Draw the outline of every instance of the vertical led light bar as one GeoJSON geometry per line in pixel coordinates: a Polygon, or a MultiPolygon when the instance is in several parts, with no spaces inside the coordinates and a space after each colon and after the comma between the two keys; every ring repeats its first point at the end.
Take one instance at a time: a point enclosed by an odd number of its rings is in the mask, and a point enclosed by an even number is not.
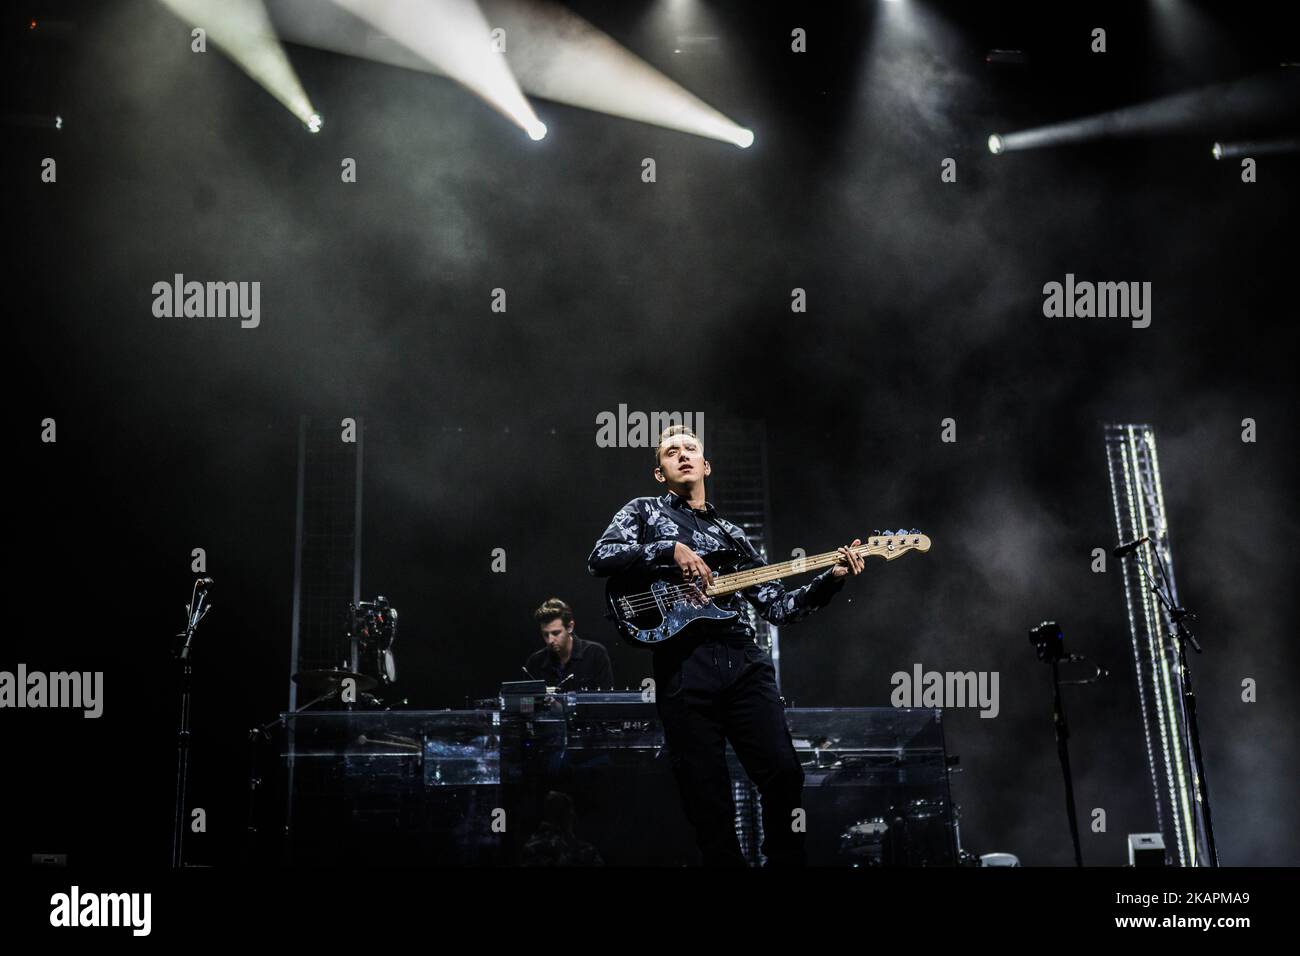
{"type": "Polygon", "coordinates": [[[1118,540],[1122,542],[1147,537],[1152,547],[1142,547],[1120,563],[1130,628],[1143,726],[1159,829],[1164,834],[1167,851],[1176,850],[1179,866],[1210,865],[1207,834],[1182,693],[1177,640],[1163,607],[1151,586],[1161,582],[1156,551],[1168,572],[1168,595],[1176,607],[1178,600],[1154,431],[1149,425],[1106,424],[1104,428],[1107,459],[1118,540]]]}

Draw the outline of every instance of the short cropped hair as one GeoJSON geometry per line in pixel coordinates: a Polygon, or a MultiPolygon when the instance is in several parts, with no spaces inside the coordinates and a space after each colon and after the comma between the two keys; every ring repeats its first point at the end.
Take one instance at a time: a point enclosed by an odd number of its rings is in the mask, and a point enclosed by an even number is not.
{"type": "Polygon", "coordinates": [[[544,625],[558,618],[567,627],[573,624],[573,613],[571,607],[566,603],[558,598],[552,598],[547,600],[533,612],[534,621],[539,625],[544,625]]]}

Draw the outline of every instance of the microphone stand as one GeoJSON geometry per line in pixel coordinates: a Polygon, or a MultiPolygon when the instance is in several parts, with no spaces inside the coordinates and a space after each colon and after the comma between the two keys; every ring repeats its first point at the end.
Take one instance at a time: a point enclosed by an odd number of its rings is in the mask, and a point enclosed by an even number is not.
{"type": "MultiPolygon", "coordinates": [[[[1214,834],[1208,786],[1204,770],[1195,695],[1192,688],[1186,645],[1190,643],[1198,654],[1203,652],[1200,644],[1185,622],[1189,618],[1195,620],[1195,615],[1186,608],[1173,604],[1170,593],[1168,573],[1158,548],[1151,546],[1161,577],[1161,583],[1148,582],[1148,586],[1161,603],[1172,626],[1167,638],[1176,638],[1174,646],[1178,659],[1179,681],[1186,715],[1187,731],[1195,763],[1196,799],[1203,809],[1206,838],[1211,866],[1220,866],[1214,834]]],[[[1147,575],[1138,561],[1139,572],[1145,580],[1147,575]]]]}
{"type": "Polygon", "coordinates": [[[1053,718],[1059,759],[1063,770],[1068,819],[1072,840],[1076,866],[1083,867],[1073,784],[1068,750],[1069,730],[1066,719],[1061,688],[1058,659],[1051,659],[1054,689],[1053,718]]]}
{"type": "Polygon", "coordinates": [[[1093,678],[1061,681],[1058,665],[1063,661],[1067,663],[1086,662],[1084,655],[1065,654],[1062,633],[1055,621],[1045,621],[1030,630],[1029,641],[1035,646],[1040,660],[1051,664],[1054,690],[1053,719],[1058,755],[1063,774],[1068,822],[1070,829],[1076,866],[1081,868],[1083,864],[1072,776],[1068,748],[1070,733],[1066,718],[1062,690],[1062,685],[1084,685],[1096,682],[1108,676],[1109,672],[1099,665],[1094,665],[1096,672],[1093,678]]]}
{"type": "Polygon", "coordinates": [[[177,743],[177,776],[172,843],[172,868],[183,868],[183,836],[186,823],[185,805],[187,796],[190,741],[190,707],[193,672],[191,654],[193,639],[198,625],[212,607],[206,603],[210,579],[201,578],[195,581],[190,604],[186,606],[187,623],[184,631],[176,636],[184,640],[176,656],[180,666],[181,706],[177,743]]]}

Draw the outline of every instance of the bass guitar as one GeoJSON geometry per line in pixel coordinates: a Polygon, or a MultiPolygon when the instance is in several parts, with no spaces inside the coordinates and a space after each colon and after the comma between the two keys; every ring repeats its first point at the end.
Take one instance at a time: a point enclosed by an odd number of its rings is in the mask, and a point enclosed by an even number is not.
{"type": "MultiPolygon", "coordinates": [[[[708,588],[682,581],[681,570],[675,567],[614,575],[607,581],[606,596],[609,618],[614,621],[625,641],[634,646],[657,646],[676,637],[698,620],[732,620],[738,612],[718,608],[712,600],[750,587],[790,576],[823,569],[839,562],[840,554],[834,551],[747,570],[734,570],[739,557],[735,551],[727,550],[700,555],[715,573],[708,588]]],[[[852,550],[859,555],[893,560],[910,551],[928,552],[931,540],[919,531],[898,530],[876,535],[852,550]]]]}

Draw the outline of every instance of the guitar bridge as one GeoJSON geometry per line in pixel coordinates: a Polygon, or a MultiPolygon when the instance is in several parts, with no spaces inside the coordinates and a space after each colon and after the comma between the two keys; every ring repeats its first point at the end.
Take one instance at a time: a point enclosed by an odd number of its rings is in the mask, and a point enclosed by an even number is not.
{"type": "Polygon", "coordinates": [[[663,618],[667,618],[672,606],[672,601],[665,601],[666,593],[666,587],[663,582],[657,582],[652,588],[652,593],[659,612],[663,618]]]}

